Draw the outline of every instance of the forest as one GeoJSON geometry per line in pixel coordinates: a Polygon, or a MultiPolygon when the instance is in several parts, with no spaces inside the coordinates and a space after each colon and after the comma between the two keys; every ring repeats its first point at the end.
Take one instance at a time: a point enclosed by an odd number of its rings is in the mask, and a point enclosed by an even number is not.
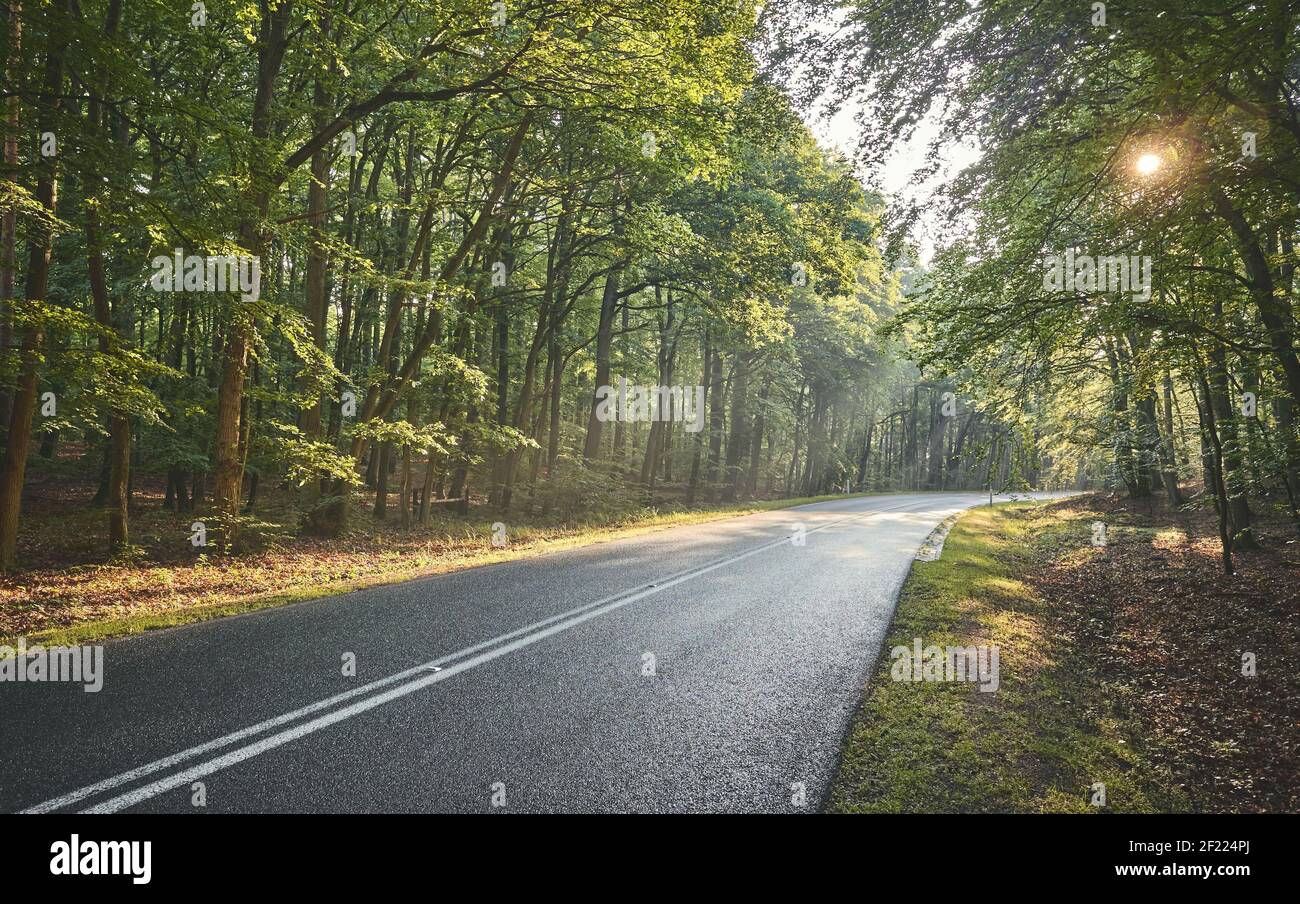
{"type": "MultiPolygon", "coordinates": [[[[0,0],[0,725],[16,726],[0,765],[0,812],[456,812],[1230,813],[1300,811],[1300,355],[1296,321],[1300,226],[1300,0],[0,0]]],[[[1130,829],[1109,819],[1081,846],[1023,829],[1003,870],[1012,883],[1040,864],[1082,876],[1141,863],[1130,829]]],[[[219,847],[165,832],[159,864],[219,847]]],[[[1251,863],[1202,850],[1216,877],[1251,863]]]]}
{"type": "Polygon", "coordinates": [[[855,178],[850,160],[818,146],[784,93],[762,76],[755,5],[717,13],[688,3],[436,3],[194,4],[192,10],[117,1],[8,6],[3,299],[3,476],[0,483],[0,562],[21,568],[25,483],[34,472],[81,485],[84,505],[102,510],[103,557],[133,550],[132,513],[143,507],[182,514],[170,543],[184,546],[200,513],[210,545],[232,553],[266,497],[286,498],[296,531],[339,536],[359,516],[411,528],[471,507],[560,519],[634,509],[873,489],[1002,486],[1039,480],[1036,442],[956,398],[956,384],[923,373],[900,352],[910,340],[884,328],[902,309],[908,273],[884,259],[883,201],[855,178]],[[701,431],[668,419],[599,416],[601,386],[698,386],[706,413],[701,431]]]}
{"type": "Polygon", "coordinates": [[[1296,100],[1296,8],[1287,3],[1015,3],[855,4],[833,34],[781,32],[784,72],[804,71],[804,101],[825,90],[831,110],[849,103],[860,109],[859,165],[878,168],[896,142],[918,137],[918,123],[935,122],[919,179],[935,174],[942,147],[974,141],[980,157],[920,202],[896,204],[891,212],[895,245],[924,215],[942,212],[944,237],[919,290],[905,297],[899,317],[914,329],[909,354],[925,372],[946,374],[985,411],[996,412],[1034,439],[1090,451],[1104,488],[1138,500],[1161,494],[1172,509],[1211,510],[1217,518],[1223,570],[1233,574],[1233,549],[1253,547],[1256,513],[1278,513],[1300,531],[1300,446],[1295,405],[1300,393],[1294,298],[1300,129],[1296,100]]]}
{"type": "Polygon", "coordinates": [[[1215,510],[1227,570],[1235,547],[1250,545],[1253,508],[1279,505],[1296,520],[1300,451],[1294,408],[1300,385],[1292,296],[1300,126],[1292,100],[1292,11],[1280,3],[1221,10],[1211,3],[1116,9],[1006,2],[909,4],[614,2],[194,2],[188,9],[137,0],[9,2],[7,14],[0,333],[0,565],[12,572],[51,541],[41,519],[84,510],[77,555],[92,561],[179,554],[198,540],[222,556],[257,547],[261,533],[339,538],[387,522],[410,531],[470,514],[560,522],[654,509],[897,489],[1101,488],[1215,510]],[[892,150],[937,117],[916,183],[933,176],[944,144],[974,140],[979,158],[921,202],[884,197],[876,179],[892,150]],[[855,148],[827,148],[806,122],[857,108],[855,148]],[[700,402],[699,426],[656,414],[662,386],[700,402]],[[912,238],[918,218],[939,216],[944,235],[927,261],[912,238]],[[169,513],[173,528],[132,533],[139,513],[169,513]],[[632,386],[632,405],[601,401],[632,386]]]}

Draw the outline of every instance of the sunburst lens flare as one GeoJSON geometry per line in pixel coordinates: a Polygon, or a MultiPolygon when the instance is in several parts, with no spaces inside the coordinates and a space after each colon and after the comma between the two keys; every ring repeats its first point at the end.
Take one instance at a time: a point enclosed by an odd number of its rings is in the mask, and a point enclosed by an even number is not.
{"type": "Polygon", "coordinates": [[[1159,170],[1162,164],[1162,160],[1157,154],[1151,153],[1145,153],[1140,156],[1136,163],[1136,168],[1139,173],[1143,175],[1150,175],[1159,170]]]}

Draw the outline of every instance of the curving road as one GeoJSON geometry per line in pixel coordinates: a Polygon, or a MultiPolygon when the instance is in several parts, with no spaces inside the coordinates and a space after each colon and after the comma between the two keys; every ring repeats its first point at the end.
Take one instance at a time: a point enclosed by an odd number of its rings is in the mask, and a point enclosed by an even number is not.
{"type": "Polygon", "coordinates": [[[0,810],[239,812],[818,811],[835,767],[838,749],[917,547],[942,518],[988,499],[971,493],[914,493],[845,499],[686,527],[106,643],[104,688],[97,695],[72,684],[0,684],[0,724],[7,726],[0,779],[0,810]],[[342,674],[345,654],[355,655],[356,677],[342,674]]]}

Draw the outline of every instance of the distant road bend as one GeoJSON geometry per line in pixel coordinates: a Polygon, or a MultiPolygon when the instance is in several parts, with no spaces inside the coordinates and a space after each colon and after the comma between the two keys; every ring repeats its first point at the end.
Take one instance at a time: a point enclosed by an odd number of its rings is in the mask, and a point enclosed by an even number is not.
{"type": "Polygon", "coordinates": [[[898,593],[918,546],[944,517],[989,499],[976,493],[915,493],[849,498],[684,527],[106,643],[103,691],[92,694],[70,684],[8,684],[0,689],[0,723],[7,725],[0,810],[38,812],[195,812],[197,799],[211,812],[816,811],[823,800],[845,730],[888,627],[898,593]],[[342,674],[346,655],[355,655],[356,677],[342,674]]]}

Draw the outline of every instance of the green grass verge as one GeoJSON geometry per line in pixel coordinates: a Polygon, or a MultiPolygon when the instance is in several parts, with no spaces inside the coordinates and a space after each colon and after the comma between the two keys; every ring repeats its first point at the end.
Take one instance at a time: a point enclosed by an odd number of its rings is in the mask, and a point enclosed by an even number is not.
{"type": "Polygon", "coordinates": [[[1093,783],[1105,783],[1108,811],[1159,812],[1188,810],[1188,800],[1144,753],[1141,727],[1129,717],[1075,647],[1089,638],[1060,636],[1048,602],[1038,598],[1023,577],[1063,555],[1085,554],[1090,537],[1085,516],[1039,505],[1015,503],[972,509],[960,518],[948,537],[940,560],[914,564],[877,666],[842,752],[842,761],[827,802],[830,812],[1099,812],[1091,803],[1093,783]],[[1000,686],[995,692],[982,692],[972,683],[892,682],[890,650],[920,637],[924,645],[998,645],[1000,656],[1000,686]]]}
{"type": "MultiPolygon", "coordinates": [[[[511,545],[501,550],[490,545],[492,517],[459,521],[464,534],[433,558],[415,567],[381,568],[357,578],[325,581],[284,591],[240,595],[204,604],[86,621],[26,633],[27,645],[62,646],[77,645],[297,603],[459,570],[527,558],[558,551],[626,538],[649,532],[819,502],[893,493],[862,493],[765,500],[685,510],[648,511],[607,524],[584,524],[567,528],[511,523],[511,545]]],[[[17,637],[0,635],[0,645],[14,646],[17,637]]]]}

